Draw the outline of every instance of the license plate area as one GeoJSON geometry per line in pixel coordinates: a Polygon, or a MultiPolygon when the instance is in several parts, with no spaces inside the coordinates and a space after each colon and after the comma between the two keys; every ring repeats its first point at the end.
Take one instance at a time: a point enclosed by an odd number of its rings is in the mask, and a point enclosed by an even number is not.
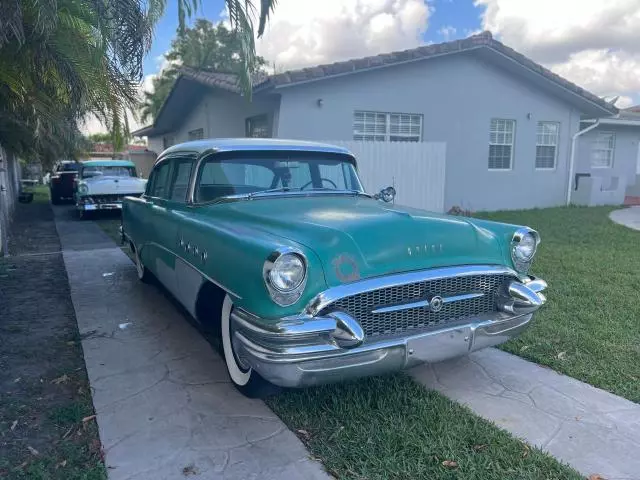
{"type": "Polygon", "coordinates": [[[433,363],[441,361],[450,358],[467,354],[469,351],[473,333],[470,326],[450,328],[427,333],[423,335],[411,338],[407,340],[407,365],[424,362],[433,363]]]}

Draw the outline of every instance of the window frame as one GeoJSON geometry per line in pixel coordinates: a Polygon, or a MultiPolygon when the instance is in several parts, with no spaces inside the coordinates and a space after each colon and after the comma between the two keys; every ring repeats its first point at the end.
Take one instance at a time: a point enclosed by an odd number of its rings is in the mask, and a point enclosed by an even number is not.
{"type": "MultiPolygon", "coordinates": [[[[198,197],[199,193],[198,188],[205,166],[210,161],[222,161],[226,159],[232,159],[238,156],[241,151],[225,151],[221,152],[217,152],[198,158],[195,167],[191,174],[191,183],[187,203],[195,207],[215,204],[218,200],[201,201],[198,197]]],[[[353,156],[341,153],[308,151],[295,151],[294,153],[312,157],[316,156],[321,157],[333,157],[337,160],[349,163],[353,166],[351,173],[351,177],[349,181],[360,187],[358,191],[365,193],[364,187],[360,178],[355,159],[353,156]]],[[[268,157],[281,157],[285,158],[293,152],[286,150],[256,150],[251,153],[260,153],[268,157]]],[[[284,192],[283,195],[299,194],[301,192],[284,192]]],[[[302,191],[302,194],[309,194],[302,191]]],[[[240,194],[239,197],[245,196],[240,194]]],[[[229,198],[234,196],[226,196],[229,198]]]]}
{"type": "MultiPolygon", "coordinates": [[[[424,140],[424,115],[421,113],[395,112],[390,112],[367,110],[354,110],[352,117],[352,141],[373,142],[406,143],[422,143],[424,140]],[[361,115],[371,114],[376,116],[380,115],[384,115],[385,119],[385,133],[369,133],[360,130],[356,130],[356,123],[361,123],[356,121],[356,114],[363,114],[361,115]],[[419,135],[409,134],[400,134],[391,132],[392,121],[391,123],[392,116],[403,116],[418,117],[419,121],[419,135]],[[417,138],[417,140],[391,140],[391,137],[417,138]],[[384,137],[383,141],[375,138],[367,139],[363,137],[384,137]]],[[[367,124],[363,116],[362,124],[367,124]]],[[[410,124],[412,120],[410,117],[410,124]]]]}
{"type": "Polygon", "coordinates": [[[192,130],[188,131],[187,134],[188,141],[196,141],[203,140],[204,138],[204,129],[202,127],[192,130]]]}
{"type": "Polygon", "coordinates": [[[196,157],[182,155],[180,156],[176,156],[169,159],[171,163],[168,179],[168,189],[167,187],[168,196],[165,201],[181,204],[187,204],[188,202],[190,188],[196,163],[196,157]],[[172,198],[173,194],[173,189],[175,186],[179,169],[179,165],[183,163],[191,163],[191,168],[187,182],[187,186],[183,200],[177,200],[172,198]]]}
{"type": "Polygon", "coordinates": [[[170,162],[174,157],[164,157],[155,164],[150,173],[145,192],[143,197],[156,200],[171,200],[167,197],[162,197],[150,194],[150,192],[155,186],[155,175],[157,175],[157,171],[163,166],[168,165],[169,171],[165,180],[165,191],[168,192],[168,188],[169,182],[172,176],[172,166],[170,162]]]}
{"type": "Polygon", "coordinates": [[[534,166],[535,170],[542,171],[554,171],[557,169],[558,157],[560,141],[560,136],[561,122],[555,121],[547,121],[543,120],[537,122],[536,129],[536,149],[534,161],[534,166]],[[542,124],[553,124],[557,126],[556,133],[556,141],[555,145],[546,144],[542,144],[538,143],[538,129],[537,127],[542,124]],[[547,147],[554,146],[554,160],[553,167],[538,167],[537,163],[538,161],[537,146],[547,147]]]}
{"type": "Polygon", "coordinates": [[[616,140],[616,132],[612,131],[602,131],[596,133],[596,138],[591,145],[590,154],[590,168],[595,169],[612,169],[614,165],[615,158],[616,140]],[[593,165],[593,154],[598,150],[604,150],[601,148],[597,148],[597,146],[602,144],[599,141],[603,135],[611,135],[613,141],[612,142],[613,146],[607,149],[611,152],[609,164],[606,166],[593,165]]]}
{"type": "Polygon", "coordinates": [[[489,141],[489,146],[487,158],[487,170],[491,172],[508,172],[514,170],[515,147],[516,143],[517,121],[513,119],[497,117],[490,118],[489,141]],[[509,162],[509,168],[492,168],[490,164],[491,156],[491,146],[507,146],[508,144],[511,148],[509,162]],[[491,140],[491,134],[494,133],[507,133],[507,131],[502,132],[493,130],[492,127],[494,121],[499,121],[510,122],[513,124],[512,135],[512,140],[510,144],[493,142],[491,140]]]}

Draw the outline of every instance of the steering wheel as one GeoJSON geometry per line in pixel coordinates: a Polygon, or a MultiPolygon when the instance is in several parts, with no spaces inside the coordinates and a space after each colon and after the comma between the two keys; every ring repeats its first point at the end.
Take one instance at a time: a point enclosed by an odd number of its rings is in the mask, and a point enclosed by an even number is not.
{"type": "MultiPolygon", "coordinates": [[[[338,189],[337,186],[332,180],[324,178],[321,178],[321,182],[326,182],[331,184],[336,190],[338,189]]],[[[302,190],[303,190],[313,183],[313,180],[308,182],[299,189],[302,190]]]]}

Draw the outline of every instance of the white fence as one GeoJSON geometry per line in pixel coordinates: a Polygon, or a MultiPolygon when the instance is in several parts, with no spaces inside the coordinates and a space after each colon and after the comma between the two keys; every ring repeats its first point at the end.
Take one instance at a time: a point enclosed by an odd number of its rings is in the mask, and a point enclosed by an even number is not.
{"type": "Polygon", "coordinates": [[[409,143],[403,142],[366,142],[344,141],[327,141],[327,143],[343,146],[348,149],[356,156],[360,177],[368,193],[376,193],[381,189],[388,186],[394,186],[397,192],[395,203],[441,213],[444,209],[446,143],[442,142],[409,143]]]}

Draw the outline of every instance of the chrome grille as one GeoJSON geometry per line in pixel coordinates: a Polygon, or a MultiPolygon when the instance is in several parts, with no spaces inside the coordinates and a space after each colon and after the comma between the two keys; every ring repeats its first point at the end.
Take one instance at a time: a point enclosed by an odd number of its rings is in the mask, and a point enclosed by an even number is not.
{"type": "Polygon", "coordinates": [[[389,287],[348,296],[335,301],[323,309],[321,315],[338,310],[348,313],[360,323],[367,337],[405,332],[409,330],[439,326],[462,319],[496,310],[494,297],[498,288],[509,276],[505,274],[482,274],[466,276],[451,277],[389,287]],[[423,300],[435,296],[446,297],[471,293],[484,293],[484,296],[446,303],[438,313],[430,312],[429,307],[420,307],[384,313],[371,313],[375,309],[423,300]]]}

